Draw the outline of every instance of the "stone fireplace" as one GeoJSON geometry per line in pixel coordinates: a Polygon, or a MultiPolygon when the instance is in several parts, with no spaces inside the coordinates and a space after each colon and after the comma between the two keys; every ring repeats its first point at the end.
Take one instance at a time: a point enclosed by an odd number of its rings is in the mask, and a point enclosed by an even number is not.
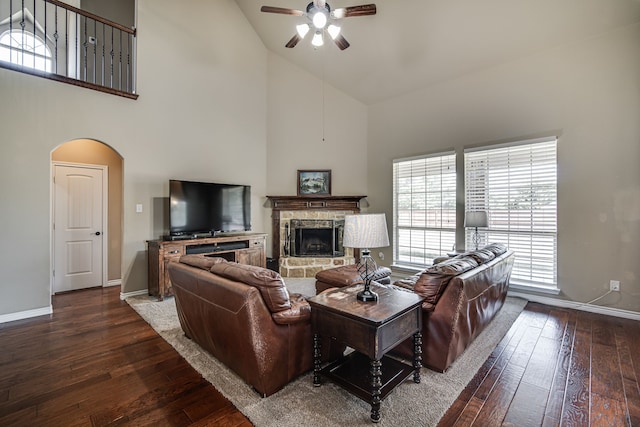
{"type": "Polygon", "coordinates": [[[288,242],[285,242],[285,255],[289,255],[295,257],[340,257],[344,256],[344,248],[342,244],[344,229],[344,220],[304,219],[292,219],[289,223],[289,231],[288,242]]]}
{"type": "Polygon", "coordinates": [[[306,277],[313,278],[318,271],[342,265],[354,264],[355,260],[353,248],[343,248],[342,241],[345,215],[360,212],[359,201],[366,196],[328,196],[324,197],[268,196],[272,203],[272,225],[273,229],[272,250],[273,257],[277,258],[280,274],[284,277],[306,277]]]}

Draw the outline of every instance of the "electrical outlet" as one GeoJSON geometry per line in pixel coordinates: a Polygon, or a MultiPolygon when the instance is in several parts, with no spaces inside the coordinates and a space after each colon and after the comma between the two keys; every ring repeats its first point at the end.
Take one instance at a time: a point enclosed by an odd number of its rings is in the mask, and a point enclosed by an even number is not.
{"type": "Polygon", "coordinates": [[[610,291],[620,292],[620,281],[614,280],[610,280],[610,291]]]}
{"type": "Polygon", "coordinates": [[[381,250],[378,255],[380,259],[380,260],[384,260],[384,254],[381,250]]]}

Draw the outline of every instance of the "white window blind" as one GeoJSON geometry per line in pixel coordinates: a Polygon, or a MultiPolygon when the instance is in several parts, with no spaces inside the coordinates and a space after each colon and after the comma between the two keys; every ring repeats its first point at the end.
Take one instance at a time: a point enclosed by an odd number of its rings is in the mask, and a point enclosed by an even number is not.
{"type": "MultiPolygon", "coordinates": [[[[478,229],[481,244],[496,242],[503,243],[516,252],[516,257],[511,282],[521,285],[557,289],[557,141],[555,137],[520,142],[512,144],[465,150],[465,186],[466,210],[486,210],[489,215],[489,226],[485,229],[478,229]]],[[[467,229],[465,238],[467,247],[471,247],[473,229],[467,229]]]]}
{"type": "Polygon", "coordinates": [[[395,160],[393,166],[393,202],[394,264],[399,265],[422,267],[432,263],[433,259],[452,249],[455,242],[456,212],[456,154],[450,152],[436,155],[407,159],[395,160]]]}

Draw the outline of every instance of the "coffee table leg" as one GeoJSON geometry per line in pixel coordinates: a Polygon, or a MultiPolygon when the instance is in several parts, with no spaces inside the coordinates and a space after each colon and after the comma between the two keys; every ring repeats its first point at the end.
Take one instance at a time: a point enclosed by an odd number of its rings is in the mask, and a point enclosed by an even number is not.
{"type": "Polygon", "coordinates": [[[321,347],[320,338],[319,334],[315,333],[314,336],[314,364],[313,381],[313,386],[318,387],[321,385],[320,380],[321,356],[321,347]]]}
{"type": "Polygon", "coordinates": [[[413,365],[415,369],[414,373],[413,378],[414,383],[421,383],[420,372],[422,365],[422,336],[421,332],[416,332],[413,337],[414,349],[414,363],[413,365]]]}
{"type": "Polygon", "coordinates": [[[381,379],[382,372],[381,371],[381,366],[382,364],[380,360],[371,360],[372,390],[371,413],[370,417],[375,424],[381,420],[380,411],[381,400],[380,397],[382,384],[381,379]]]}

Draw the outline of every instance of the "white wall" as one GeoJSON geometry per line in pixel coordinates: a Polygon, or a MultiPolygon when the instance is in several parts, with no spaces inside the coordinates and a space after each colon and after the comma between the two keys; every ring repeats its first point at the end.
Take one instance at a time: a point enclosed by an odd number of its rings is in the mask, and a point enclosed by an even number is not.
{"type": "MultiPolygon", "coordinates": [[[[367,195],[367,107],[275,54],[270,52],[268,62],[268,114],[267,187],[270,196],[297,195],[297,169],[332,169],[332,195],[367,195]]],[[[270,231],[270,208],[265,209],[265,227],[270,231]]],[[[272,245],[269,241],[269,254],[272,245]]],[[[336,46],[325,46],[332,49],[336,46]]]]}
{"type": "Polygon", "coordinates": [[[55,147],[69,140],[80,138],[96,139],[112,146],[124,158],[124,207],[123,292],[146,289],[146,240],[158,237],[161,199],[168,196],[168,179],[177,178],[251,184],[253,200],[252,222],[256,231],[264,231],[261,204],[266,191],[267,164],[266,160],[267,52],[233,0],[193,0],[186,2],[163,0],[138,0],[138,100],[134,101],[6,70],[0,68],[0,136],[0,222],[3,228],[0,260],[1,282],[0,315],[47,307],[50,303],[50,154],[55,147]],[[136,203],[143,203],[144,213],[135,213],[136,203]]]}
{"type": "MultiPolygon", "coordinates": [[[[640,23],[602,35],[449,81],[371,107],[369,118],[369,187],[378,190],[369,197],[372,209],[392,214],[392,159],[456,149],[459,162],[463,162],[463,149],[475,145],[546,135],[558,135],[558,186],[559,286],[562,291],[561,298],[585,302],[604,294],[608,290],[610,278],[622,281],[622,293],[610,295],[599,303],[622,309],[640,311],[640,109],[640,23]]],[[[391,248],[386,248],[387,259],[391,259],[391,248]]]]}

